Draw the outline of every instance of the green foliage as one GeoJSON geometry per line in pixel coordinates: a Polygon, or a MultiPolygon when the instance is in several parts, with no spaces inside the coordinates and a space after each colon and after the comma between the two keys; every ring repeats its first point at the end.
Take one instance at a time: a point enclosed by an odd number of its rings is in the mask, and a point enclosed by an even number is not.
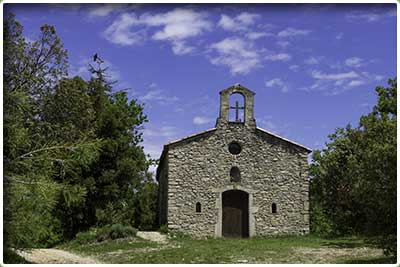
{"type": "Polygon", "coordinates": [[[353,128],[349,125],[345,128],[338,128],[335,133],[329,136],[330,140],[323,151],[315,151],[313,155],[313,162],[310,168],[311,180],[311,229],[317,233],[322,234],[332,233],[341,235],[359,233],[371,236],[384,248],[386,253],[396,254],[396,199],[397,141],[396,137],[397,117],[397,79],[389,79],[389,88],[377,87],[378,102],[371,113],[361,117],[358,127],[353,128]]]}
{"type": "Polygon", "coordinates": [[[111,240],[130,237],[135,237],[137,233],[137,229],[130,226],[119,224],[115,224],[111,225],[107,225],[102,227],[93,227],[86,231],[78,233],[75,238],[72,242],[79,244],[86,244],[96,242],[101,242],[107,240],[111,240]]]}
{"type": "Polygon", "coordinates": [[[168,226],[164,224],[162,224],[159,228],[158,230],[160,233],[167,234],[168,232],[168,226]]]}
{"type": "MultiPolygon", "coordinates": [[[[19,255],[13,251],[7,248],[4,248],[3,251],[4,264],[29,264],[32,262],[29,262],[19,255]]],[[[2,266],[1,263],[0,266],[2,266]]]]}
{"type": "Polygon", "coordinates": [[[71,149],[76,148],[78,143],[69,144],[53,142],[53,140],[45,140],[38,132],[41,128],[41,112],[43,104],[44,96],[51,88],[56,80],[61,79],[66,73],[66,53],[59,40],[53,27],[46,25],[42,27],[39,39],[33,43],[27,43],[22,35],[23,27],[15,20],[13,15],[9,15],[4,22],[4,50],[6,54],[4,60],[4,122],[4,204],[4,246],[18,248],[23,247],[46,246],[59,241],[60,224],[58,220],[52,217],[52,211],[56,205],[56,199],[62,187],[60,183],[51,179],[54,164],[68,159],[71,155],[71,149]]]}
{"type": "Polygon", "coordinates": [[[82,244],[86,244],[91,243],[97,241],[97,233],[95,229],[91,229],[87,231],[80,232],[76,235],[74,240],[72,241],[75,243],[82,244]]]}
{"type": "Polygon", "coordinates": [[[109,235],[111,239],[125,238],[127,237],[136,236],[137,232],[137,229],[134,228],[129,226],[125,226],[121,224],[115,224],[110,227],[110,231],[109,235]]]}
{"type": "Polygon", "coordinates": [[[154,230],[156,227],[156,218],[157,198],[158,186],[149,176],[149,180],[143,184],[139,194],[140,219],[140,230],[154,230]]]}
{"type": "MultiPolygon", "coordinates": [[[[107,68],[103,68],[100,62],[97,67],[90,66],[93,76],[90,80],[86,81],[80,77],[67,78],[67,53],[53,26],[43,24],[37,41],[27,43],[23,35],[23,26],[15,20],[14,15],[9,15],[4,21],[4,173],[4,233],[5,247],[21,248],[53,245],[61,241],[72,238],[79,232],[95,226],[120,224],[153,228],[155,218],[153,214],[156,185],[148,185],[149,176],[147,172],[150,163],[139,144],[143,140],[140,131],[142,126],[147,120],[143,112],[143,107],[134,100],[129,101],[125,91],[118,92],[111,86],[115,83],[107,81],[107,68]],[[141,201],[139,197],[144,197],[148,203],[141,201]],[[145,213],[142,219],[140,215],[142,209],[145,213]]],[[[113,231],[113,237],[126,234],[131,230],[118,226],[113,231]]]]}
{"type": "Polygon", "coordinates": [[[324,237],[329,237],[333,235],[333,227],[331,222],[318,203],[313,203],[315,206],[312,207],[312,212],[310,218],[310,231],[315,234],[324,237]]]}

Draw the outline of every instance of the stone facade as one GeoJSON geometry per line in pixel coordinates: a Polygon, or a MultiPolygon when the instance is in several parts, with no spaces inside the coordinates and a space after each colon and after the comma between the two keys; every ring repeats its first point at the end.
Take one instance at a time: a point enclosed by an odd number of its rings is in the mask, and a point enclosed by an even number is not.
{"type": "Polygon", "coordinates": [[[169,143],[164,148],[157,171],[157,179],[159,183],[159,203],[158,207],[160,224],[167,224],[169,229],[176,230],[195,236],[224,236],[231,224],[245,229],[245,236],[285,234],[303,234],[309,232],[308,166],[307,157],[310,149],[256,127],[256,122],[253,115],[253,101],[254,93],[240,85],[236,85],[220,92],[221,99],[220,108],[220,115],[217,121],[216,128],[169,143]],[[223,202],[223,195],[227,192],[244,192],[246,197],[246,208],[238,211],[246,216],[234,218],[237,222],[230,223],[227,219],[229,215],[229,210],[223,202]],[[241,93],[244,97],[244,122],[229,122],[229,96],[234,93],[241,93]],[[241,152],[235,155],[229,151],[228,147],[233,141],[241,146],[241,152]],[[236,181],[230,177],[232,167],[237,167],[240,173],[240,180],[236,181]],[[201,211],[196,206],[200,206],[201,211]]]}

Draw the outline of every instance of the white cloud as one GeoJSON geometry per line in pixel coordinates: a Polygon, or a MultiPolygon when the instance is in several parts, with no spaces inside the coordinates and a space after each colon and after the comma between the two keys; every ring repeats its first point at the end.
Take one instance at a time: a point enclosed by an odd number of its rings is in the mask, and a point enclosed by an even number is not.
{"type": "Polygon", "coordinates": [[[364,65],[363,60],[363,59],[356,57],[350,57],[345,60],[345,65],[347,65],[349,67],[356,67],[356,68],[360,67],[364,65]]]}
{"type": "Polygon", "coordinates": [[[109,15],[114,9],[114,6],[110,4],[102,4],[99,6],[97,6],[89,10],[89,16],[94,17],[100,16],[101,17],[109,15]]]}
{"type": "Polygon", "coordinates": [[[215,51],[218,55],[210,59],[211,63],[217,65],[223,65],[229,67],[231,74],[235,75],[238,74],[247,74],[252,70],[260,66],[260,57],[258,52],[254,48],[252,44],[241,39],[237,38],[227,38],[219,42],[211,44],[210,47],[211,51],[215,51]]]}
{"type": "Polygon", "coordinates": [[[362,11],[357,11],[350,13],[346,15],[346,19],[347,18],[351,20],[360,20],[358,19],[364,20],[368,22],[373,22],[379,20],[380,16],[378,14],[362,12],[362,11]]]}
{"type": "Polygon", "coordinates": [[[194,51],[194,47],[187,44],[187,40],[198,36],[211,29],[212,27],[212,23],[206,19],[207,14],[203,12],[196,12],[195,10],[186,8],[177,8],[173,10],[165,13],[152,14],[146,13],[138,17],[133,13],[125,13],[120,15],[120,17],[109,26],[104,33],[105,38],[111,42],[122,45],[133,45],[144,39],[144,35],[151,28],[158,28],[152,35],[152,40],[163,41],[167,41],[171,43],[173,52],[178,55],[182,55],[190,53],[194,51]]]}
{"type": "Polygon", "coordinates": [[[176,135],[177,133],[177,128],[173,126],[162,126],[160,129],[159,134],[162,136],[171,137],[176,135]]]}
{"type": "Polygon", "coordinates": [[[299,66],[297,65],[291,65],[290,64],[289,69],[295,72],[297,72],[299,70],[299,66]]]}
{"type": "MultiPolygon", "coordinates": [[[[155,144],[154,142],[150,142],[146,139],[148,139],[148,135],[147,134],[146,136],[144,132],[144,140],[146,140],[140,145],[143,145],[145,154],[149,154],[152,159],[158,159],[161,155],[161,154],[163,147],[163,143],[155,144]]],[[[166,139],[165,141],[167,141],[166,139]]]]}
{"type": "Polygon", "coordinates": [[[346,14],[345,17],[350,21],[359,21],[372,22],[376,22],[382,19],[390,17],[396,16],[396,10],[394,7],[393,9],[381,8],[376,7],[374,8],[370,8],[362,10],[354,10],[346,14]]]}
{"type": "Polygon", "coordinates": [[[328,74],[320,72],[320,71],[315,70],[311,72],[311,76],[316,79],[325,80],[338,80],[354,78],[358,78],[359,76],[356,72],[352,71],[351,72],[339,73],[328,74]]]}
{"type": "Polygon", "coordinates": [[[211,29],[213,25],[206,18],[207,14],[203,12],[197,12],[191,9],[177,8],[166,13],[153,15],[146,14],[141,17],[141,22],[149,26],[159,26],[163,27],[162,30],[156,31],[152,37],[155,40],[165,40],[171,42],[173,52],[177,55],[182,55],[190,53],[194,51],[194,47],[186,44],[185,40],[191,38],[198,36],[211,29]]]}
{"type": "Polygon", "coordinates": [[[290,42],[289,41],[285,41],[281,40],[277,42],[277,45],[283,48],[285,48],[290,45],[290,42]]]}
{"type": "Polygon", "coordinates": [[[277,131],[277,127],[278,128],[276,124],[270,121],[266,121],[261,123],[263,126],[263,128],[265,128],[269,130],[276,131],[277,131]]]}
{"type": "Polygon", "coordinates": [[[226,30],[231,31],[242,31],[247,30],[248,26],[254,24],[255,20],[260,17],[260,15],[246,12],[241,13],[235,17],[231,17],[227,15],[223,14],[222,14],[218,23],[218,26],[221,27],[226,30]]]}
{"type": "Polygon", "coordinates": [[[283,93],[289,92],[288,91],[288,85],[279,78],[275,78],[265,82],[265,86],[268,87],[275,87],[280,88],[283,93]]]}
{"type": "Polygon", "coordinates": [[[174,96],[168,96],[164,95],[162,91],[157,89],[153,90],[148,91],[145,95],[143,95],[138,97],[140,100],[144,102],[149,101],[154,101],[160,104],[169,104],[175,102],[179,100],[178,97],[174,96]]]}
{"type": "Polygon", "coordinates": [[[131,8],[135,6],[128,4],[97,4],[95,5],[90,5],[89,10],[89,17],[103,17],[107,16],[112,13],[118,11],[125,10],[125,12],[127,8],[131,8]]]}
{"type": "Polygon", "coordinates": [[[197,116],[193,118],[193,123],[197,125],[207,124],[207,123],[211,122],[211,119],[206,117],[197,116]]]}
{"type": "Polygon", "coordinates": [[[304,63],[308,65],[315,65],[319,64],[322,58],[318,58],[313,56],[311,56],[305,60],[304,63]]]}
{"type": "Polygon", "coordinates": [[[145,137],[173,137],[177,135],[178,131],[178,130],[176,127],[172,126],[163,126],[159,128],[155,127],[152,127],[146,128],[142,131],[144,136],[145,137]]]}
{"type": "Polygon", "coordinates": [[[344,69],[344,67],[342,63],[338,61],[337,62],[333,62],[328,64],[328,66],[332,69],[334,69],[340,71],[343,69],[344,69]]]}
{"type": "Polygon", "coordinates": [[[177,8],[173,10],[166,13],[157,14],[155,15],[145,14],[141,16],[141,22],[149,26],[161,26],[164,28],[162,30],[158,31],[153,35],[153,39],[158,40],[170,40],[175,41],[197,36],[203,33],[203,32],[211,29],[212,25],[209,21],[205,19],[206,13],[201,12],[197,12],[191,9],[177,8]]]}
{"type": "Polygon", "coordinates": [[[360,80],[354,80],[350,81],[347,85],[351,87],[356,87],[364,84],[367,82],[360,80]]]}
{"type": "Polygon", "coordinates": [[[246,34],[246,37],[251,40],[256,40],[263,37],[269,36],[273,35],[271,33],[261,32],[251,32],[246,34]]]}
{"type": "Polygon", "coordinates": [[[222,14],[220,19],[218,23],[218,27],[219,26],[226,30],[238,30],[236,26],[235,20],[230,17],[224,14],[222,14]]]}
{"type": "Polygon", "coordinates": [[[183,55],[191,53],[195,48],[193,46],[189,46],[183,41],[173,41],[172,44],[172,49],[174,53],[174,54],[179,55],[183,55]]]}
{"type": "Polygon", "coordinates": [[[260,15],[252,13],[245,12],[241,12],[235,19],[242,23],[246,25],[250,25],[254,23],[256,19],[260,17],[260,15]]]}
{"type": "Polygon", "coordinates": [[[104,32],[103,35],[106,39],[112,43],[117,44],[124,46],[127,46],[136,44],[143,40],[143,30],[139,30],[135,32],[131,31],[132,26],[137,25],[139,22],[135,14],[131,13],[132,14],[124,13],[119,16],[119,18],[112,23],[104,32]]]}
{"type": "Polygon", "coordinates": [[[291,59],[291,55],[290,55],[286,53],[281,53],[277,54],[274,54],[266,56],[265,59],[271,61],[289,61],[291,59]]]}
{"type": "Polygon", "coordinates": [[[270,114],[269,116],[265,116],[257,119],[257,123],[261,126],[261,128],[269,130],[276,131],[278,127],[276,124],[271,121],[272,117],[270,114]]]}
{"type": "Polygon", "coordinates": [[[301,29],[297,29],[290,27],[289,27],[284,30],[283,30],[278,33],[278,37],[286,38],[288,37],[299,36],[303,36],[307,35],[312,31],[308,30],[301,29]]]}
{"type": "Polygon", "coordinates": [[[152,89],[153,89],[158,87],[157,83],[153,82],[151,82],[148,87],[152,89]]]}
{"type": "Polygon", "coordinates": [[[377,81],[382,81],[385,77],[382,75],[375,75],[374,80],[377,81]]]}
{"type": "Polygon", "coordinates": [[[324,73],[318,70],[315,70],[310,72],[311,77],[315,79],[314,83],[310,86],[302,89],[306,91],[322,91],[328,95],[336,95],[360,86],[366,84],[373,82],[375,79],[376,75],[372,75],[367,72],[357,72],[353,71],[334,73],[324,73]]]}
{"type": "Polygon", "coordinates": [[[341,40],[342,39],[344,34],[342,32],[337,34],[336,34],[335,38],[338,40],[341,40]]]}
{"type": "Polygon", "coordinates": [[[285,132],[287,132],[290,126],[290,124],[286,122],[282,123],[282,121],[279,121],[279,123],[273,122],[272,117],[273,116],[265,116],[257,119],[257,124],[262,128],[277,134],[285,134],[285,132]]]}

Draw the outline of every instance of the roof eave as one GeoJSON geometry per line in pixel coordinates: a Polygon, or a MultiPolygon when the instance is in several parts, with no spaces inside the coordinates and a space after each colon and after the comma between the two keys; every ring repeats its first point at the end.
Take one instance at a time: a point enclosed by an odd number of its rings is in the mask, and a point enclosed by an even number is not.
{"type": "Polygon", "coordinates": [[[195,134],[184,137],[183,138],[172,141],[164,145],[163,148],[160,158],[156,173],[156,180],[158,181],[159,178],[160,166],[162,166],[164,159],[168,150],[171,145],[177,145],[181,142],[183,142],[189,139],[197,137],[214,131],[218,128],[212,128],[205,131],[200,132],[195,134]]]}
{"type": "Polygon", "coordinates": [[[273,136],[290,143],[301,148],[305,150],[309,153],[313,152],[311,151],[313,150],[309,148],[303,145],[302,145],[290,140],[276,134],[268,131],[264,129],[257,127],[257,130],[261,130],[260,131],[268,134],[273,136]]]}

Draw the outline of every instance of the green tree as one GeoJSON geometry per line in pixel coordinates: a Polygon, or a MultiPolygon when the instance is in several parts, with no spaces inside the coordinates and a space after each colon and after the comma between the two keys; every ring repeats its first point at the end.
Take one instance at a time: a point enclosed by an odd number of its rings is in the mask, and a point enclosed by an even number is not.
{"type": "Polygon", "coordinates": [[[329,136],[330,141],[322,151],[315,151],[313,155],[313,161],[310,167],[311,181],[311,230],[321,234],[363,234],[373,237],[384,248],[387,253],[396,253],[396,180],[397,160],[396,156],[397,146],[396,132],[397,122],[397,79],[390,79],[388,88],[378,86],[376,89],[378,100],[371,113],[360,118],[359,124],[355,129],[349,125],[345,128],[338,128],[335,133],[329,136]]]}
{"type": "Polygon", "coordinates": [[[147,121],[146,117],[143,113],[143,106],[138,104],[135,100],[128,101],[127,95],[125,91],[112,92],[112,82],[107,81],[106,68],[102,68],[102,63],[95,68],[91,67],[93,76],[89,82],[89,90],[94,103],[96,122],[96,136],[102,139],[102,151],[98,161],[92,165],[90,172],[96,182],[95,189],[89,193],[90,204],[96,211],[98,224],[104,224],[115,223],[116,219],[120,222],[134,226],[138,226],[138,193],[142,185],[142,181],[146,179],[149,163],[143,151],[143,147],[138,144],[143,140],[140,131],[143,123],[147,121]]]}
{"type": "Polygon", "coordinates": [[[15,19],[13,15],[9,15],[4,22],[4,81],[3,85],[4,113],[3,129],[4,133],[4,180],[4,248],[24,248],[50,244],[59,241],[60,223],[52,216],[52,212],[57,202],[57,195],[64,189],[65,185],[52,179],[57,163],[79,160],[90,163],[90,159],[97,150],[96,144],[92,142],[82,142],[78,140],[71,142],[49,139],[42,135],[43,131],[43,110],[45,98],[56,84],[66,73],[66,53],[53,27],[45,25],[41,28],[41,34],[38,41],[31,43],[27,43],[22,35],[23,27],[15,19]]]}
{"type": "Polygon", "coordinates": [[[157,200],[158,186],[153,180],[151,176],[149,176],[147,181],[143,184],[139,193],[140,223],[139,228],[143,230],[155,230],[157,222],[156,221],[157,200]]]}
{"type": "Polygon", "coordinates": [[[52,26],[45,25],[40,28],[41,34],[38,40],[32,43],[26,42],[23,36],[23,27],[15,19],[13,15],[9,15],[4,22],[4,194],[4,248],[23,248],[52,245],[60,241],[72,238],[78,232],[95,225],[122,224],[152,228],[155,209],[155,185],[147,171],[152,161],[148,160],[140,143],[142,139],[140,129],[147,119],[143,112],[143,107],[134,100],[129,101],[125,91],[116,91],[112,86],[116,83],[108,81],[107,68],[102,68],[101,59],[97,67],[89,66],[93,76],[88,82],[79,77],[66,78],[68,64],[66,51],[52,26]],[[142,209],[145,215],[141,216],[142,209]]]}

